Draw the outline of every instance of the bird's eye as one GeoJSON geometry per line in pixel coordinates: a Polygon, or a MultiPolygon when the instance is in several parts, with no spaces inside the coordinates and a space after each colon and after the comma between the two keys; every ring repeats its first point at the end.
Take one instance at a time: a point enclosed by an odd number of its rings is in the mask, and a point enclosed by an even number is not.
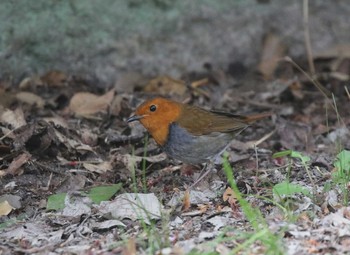
{"type": "Polygon", "coordinates": [[[150,111],[153,112],[155,112],[157,108],[156,105],[151,105],[150,107],[150,111]]]}

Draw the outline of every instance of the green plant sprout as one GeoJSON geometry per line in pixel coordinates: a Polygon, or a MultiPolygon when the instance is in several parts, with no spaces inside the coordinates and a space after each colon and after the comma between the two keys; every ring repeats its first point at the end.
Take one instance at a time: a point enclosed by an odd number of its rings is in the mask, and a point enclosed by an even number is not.
{"type": "MultiPolygon", "coordinates": [[[[272,157],[275,158],[285,157],[287,156],[291,158],[298,159],[300,160],[309,178],[312,185],[314,192],[314,196],[316,193],[316,186],[314,181],[311,175],[309,167],[310,157],[306,156],[301,153],[297,151],[289,150],[285,150],[280,152],[275,153],[272,157]]],[[[297,193],[302,193],[309,196],[310,194],[304,187],[298,184],[291,184],[289,180],[279,184],[276,184],[273,190],[276,194],[281,195],[291,195],[297,193]]],[[[289,171],[290,169],[292,167],[289,167],[289,171]]],[[[291,165],[291,161],[290,164],[288,165],[291,165]]]]}
{"type": "Polygon", "coordinates": [[[349,194],[348,185],[350,181],[350,151],[346,150],[343,150],[338,154],[334,163],[336,170],[332,175],[332,180],[335,185],[339,184],[342,192],[343,202],[344,205],[347,205],[349,201],[349,194]]]}
{"type": "Polygon", "coordinates": [[[271,232],[266,221],[261,212],[258,208],[253,208],[251,204],[246,200],[244,199],[237,186],[233,175],[233,171],[228,161],[226,152],[224,156],[223,167],[229,183],[241,207],[244,214],[252,227],[254,231],[254,234],[244,242],[240,244],[235,248],[231,252],[231,254],[236,254],[244,249],[246,249],[252,244],[259,240],[266,248],[265,254],[284,254],[284,250],[282,245],[281,236],[277,234],[271,232]]]}

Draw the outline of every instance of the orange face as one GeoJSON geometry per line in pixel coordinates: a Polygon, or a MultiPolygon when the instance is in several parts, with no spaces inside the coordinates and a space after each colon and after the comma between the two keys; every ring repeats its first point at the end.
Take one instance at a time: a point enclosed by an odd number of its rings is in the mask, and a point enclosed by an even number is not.
{"type": "Polygon", "coordinates": [[[139,120],[141,123],[148,131],[159,145],[164,145],[168,136],[169,130],[169,125],[174,122],[178,119],[181,113],[182,108],[181,104],[173,101],[162,98],[156,98],[145,102],[139,106],[136,110],[135,115],[129,118],[128,122],[139,120]]]}

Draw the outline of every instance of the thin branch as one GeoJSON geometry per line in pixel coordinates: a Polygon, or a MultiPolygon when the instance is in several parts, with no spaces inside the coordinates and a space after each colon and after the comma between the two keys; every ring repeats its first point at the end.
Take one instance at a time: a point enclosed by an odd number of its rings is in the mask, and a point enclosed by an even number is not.
{"type": "Polygon", "coordinates": [[[348,89],[347,86],[344,86],[346,92],[349,99],[350,101],[350,94],[348,89]]]}
{"type": "Polygon", "coordinates": [[[308,62],[311,75],[312,76],[316,75],[315,74],[315,68],[313,60],[312,50],[311,47],[311,43],[309,27],[309,13],[308,8],[309,2],[308,0],[304,0],[303,3],[303,18],[304,32],[304,36],[306,49],[308,62]]]}
{"type": "MultiPolygon", "coordinates": [[[[330,92],[321,84],[316,80],[313,78],[296,63],[289,57],[287,56],[283,59],[288,62],[289,62],[303,74],[316,86],[326,99],[336,113],[338,113],[338,112],[335,105],[333,103],[330,97],[334,95],[330,92]]],[[[344,125],[346,125],[345,124],[342,118],[340,118],[341,123],[344,125]]]]}

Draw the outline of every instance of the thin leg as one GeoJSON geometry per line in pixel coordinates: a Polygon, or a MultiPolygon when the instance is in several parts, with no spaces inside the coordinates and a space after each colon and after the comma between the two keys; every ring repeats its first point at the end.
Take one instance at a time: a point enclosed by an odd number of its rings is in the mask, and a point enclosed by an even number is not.
{"type": "Polygon", "coordinates": [[[199,176],[195,182],[190,186],[190,189],[194,187],[210,173],[213,167],[212,161],[208,163],[207,162],[201,171],[199,176]]]}

